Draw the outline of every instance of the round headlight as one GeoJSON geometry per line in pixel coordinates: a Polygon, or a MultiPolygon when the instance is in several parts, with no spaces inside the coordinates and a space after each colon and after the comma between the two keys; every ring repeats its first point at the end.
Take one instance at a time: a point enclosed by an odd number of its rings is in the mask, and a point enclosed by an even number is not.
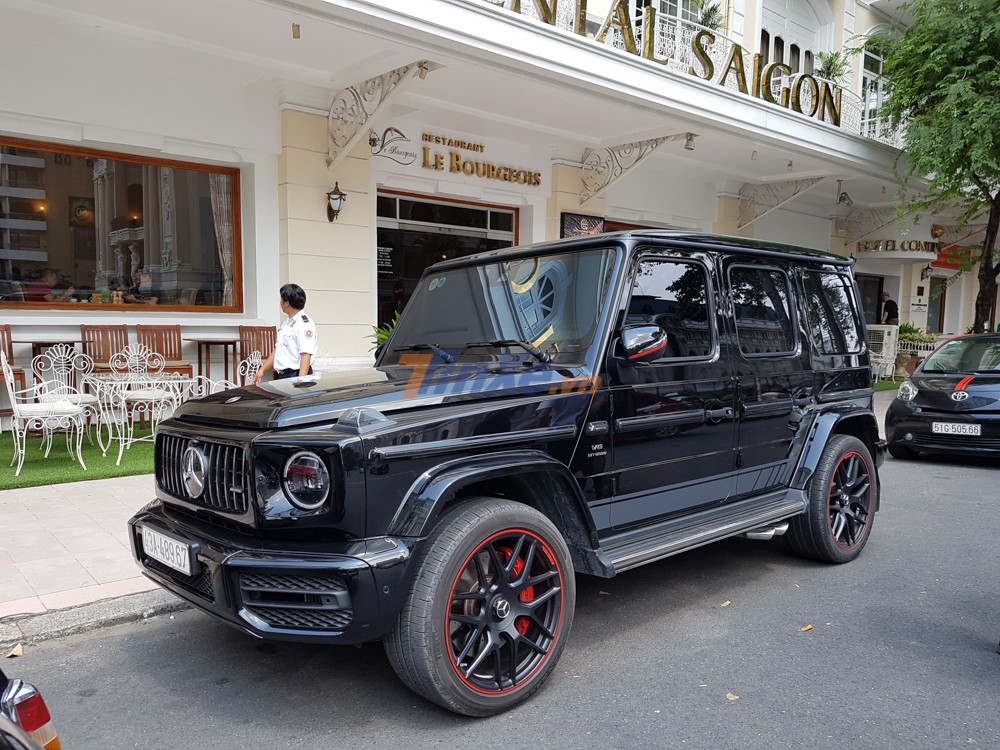
{"type": "Polygon", "coordinates": [[[303,510],[313,510],[319,508],[327,499],[330,489],[330,476],[325,464],[319,456],[309,451],[302,451],[293,455],[286,461],[283,472],[283,486],[288,499],[297,507],[303,510]]]}
{"type": "Polygon", "coordinates": [[[896,396],[902,401],[910,401],[917,395],[918,391],[915,385],[910,380],[906,380],[901,383],[896,396]]]}

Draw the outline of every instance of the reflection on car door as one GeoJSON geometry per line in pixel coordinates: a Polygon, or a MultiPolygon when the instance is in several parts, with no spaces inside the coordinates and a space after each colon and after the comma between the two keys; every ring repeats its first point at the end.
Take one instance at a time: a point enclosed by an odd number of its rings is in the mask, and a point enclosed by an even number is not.
{"type": "Polygon", "coordinates": [[[725,501],[735,486],[734,441],[735,390],[726,355],[721,357],[720,326],[715,294],[710,279],[714,260],[708,255],[687,252],[683,258],[663,253],[642,258],[637,266],[624,325],[659,325],[668,334],[664,357],[650,364],[631,364],[615,353],[609,361],[613,460],[616,483],[611,518],[613,527],[626,526],[725,501]]]}
{"type": "Polygon", "coordinates": [[[743,259],[724,263],[731,299],[736,346],[733,359],[738,388],[738,475],[736,495],[741,496],[787,485],[791,468],[789,458],[795,432],[789,428],[789,420],[794,408],[808,402],[813,390],[813,376],[808,364],[808,347],[798,334],[799,327],[791,280],[785,269],[767,261],[755,262],[743,259]]]}

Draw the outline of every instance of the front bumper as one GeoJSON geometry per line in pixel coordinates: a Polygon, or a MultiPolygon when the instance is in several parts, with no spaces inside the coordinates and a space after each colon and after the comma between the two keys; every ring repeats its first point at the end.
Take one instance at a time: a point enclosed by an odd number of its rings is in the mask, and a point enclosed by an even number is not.
{"type": "Polygon", "coordinates": [[[917,451],[970,456],[1000,456],[1000,414],[979,412],[947,413],[925,409],[910,403],[895,400],[887,410],[885,423],[887,440],[890,446],[898,446],[917,451]],[[933,433],[932,422],[980,424],[981,435],[975,436],[933,433]]]}
{"type": "Polygon", "coordinates": [[[380,638],[393,628],[407,583],[411,550],[402,539],[384,537],[343,542],[306,542],[268,541],[196,522],[170,512],[160,500],[152,502],[128,521],[133,555],[147,577],[202,610],[249,634],[266,639],[306,642],[360,643],[380,638]],[[149,557],[143,547],[142,530],[144,526],[190,546],[193,565],[189,576],[149,557]]]}

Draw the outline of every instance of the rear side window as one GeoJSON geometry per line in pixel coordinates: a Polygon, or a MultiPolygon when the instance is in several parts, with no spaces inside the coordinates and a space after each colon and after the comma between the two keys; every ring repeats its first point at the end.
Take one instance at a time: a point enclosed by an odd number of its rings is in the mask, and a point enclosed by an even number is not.
{"type": "Polygon", "coordinates": [[[791,309],[789,280],[785,273],[778,269],[759,267],[734,266],[730,270],[729,277],[734,308],[738,340],[741,352],[748,357],[781,354],[793,354],[796,348],[791,309]]]}
{"type": "Polygon", "coordinates": [[[827,272],[805,272],[803,276],[803,284],[806,297],[805,308],[815,350],[822,354],[855,354],[861,352],[862,340],[860,321],[850,278],[843,274],[827,272]]]}

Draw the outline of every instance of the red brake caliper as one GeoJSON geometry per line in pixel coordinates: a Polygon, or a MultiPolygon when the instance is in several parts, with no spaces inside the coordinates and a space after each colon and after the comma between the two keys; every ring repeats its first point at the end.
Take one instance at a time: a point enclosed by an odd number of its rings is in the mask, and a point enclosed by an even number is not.
{"type": "MultiPolygon", "coordinates": [[[[515,622],[515,626],[520,635],[524,635],[527,631],[530,623],[527,617],[519,617],[515,622]]],[[[534,597],[533,587],[529,586],[519,593],[519,598],[522,603],[527,603],[533,601],[534,597]]],[[[518,558],[514,563],[512,572],[514,577],[519,576],[524,568],[524,559],[518,558]]],[[[504,562],[508,563],[513,553],[512,549],[504,547],[498,550],[504,555],[504,562]]]]}

